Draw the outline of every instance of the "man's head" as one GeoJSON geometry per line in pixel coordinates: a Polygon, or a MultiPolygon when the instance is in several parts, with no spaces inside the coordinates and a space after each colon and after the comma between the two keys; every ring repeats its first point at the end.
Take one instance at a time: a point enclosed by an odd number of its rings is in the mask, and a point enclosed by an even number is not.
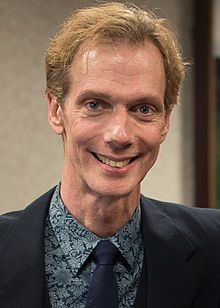
{"type": "Polygon", "coordinates": [[[166,20],[157,18],[152,12],[142,10],[135,6],[116,3],[108,3],[76,11],[67,19],[56,36],[51,41],[48,48],[46,58],[47,92],[55,96],[58,103],[63,104],[70,89],[70,79],[69,75],[71,65],[76,56],[84,49],[87,49],[98,43],[107,43],[113,45],[117,43],[124,42],[131,46],[141,46],[146,41],[151,40],[159,49],[163,57],[166,80],[166,88],[164,102],[166,111],[171,111],[173,107],[178,101],[180,86],[185,74],[184,66],[179,45],[173,32],[169,27],[166,20]]]}
{"type": "Polygon", "coordinates": [[[164,21],[158,19],[150,13],[146,13],[138,8],[113,3],[82,10],[75,13],[68,19],[56,37],[51,41],[46,59],[47,65],[47,94],[49,106],[49,122],[56,133],[62,135],[64,143],[64,171],[62,183],[78,192],[88,192],[94,195],[108,195],[115,196],[138,195],[140,188],[140,183],[156,161],[160,146],[166,137],[168,131],[170,113],[178,98],[180,83],[184,75],[184,68],[178,47],[172,32],[164,25],[164,21]]]}

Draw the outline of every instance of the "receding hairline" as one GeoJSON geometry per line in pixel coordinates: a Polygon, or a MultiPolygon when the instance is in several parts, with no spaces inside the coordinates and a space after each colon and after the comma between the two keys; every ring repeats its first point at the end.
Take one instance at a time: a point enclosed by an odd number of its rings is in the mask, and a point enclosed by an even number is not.
{"type": "Polygon", "coordinates": [[[99,37],[101,38],[94,38],[90,40],[86,41],[82,44],[79,47],[72,60],[71,65],[72,65],[75,60],[80,58],[86,53],[99,46],[113,46],[116,48],[123,46],[127,47],[131,49],[137,50],[149,44],[153,45],[158,51],[164,64],[164,58],[162,53],[160,49],[156,43],[151,37],[147,37],[140,42],[135,42],[131,41],[126,38],[120,38],[110,39],[103,37],[105,38],[99,37]]]}

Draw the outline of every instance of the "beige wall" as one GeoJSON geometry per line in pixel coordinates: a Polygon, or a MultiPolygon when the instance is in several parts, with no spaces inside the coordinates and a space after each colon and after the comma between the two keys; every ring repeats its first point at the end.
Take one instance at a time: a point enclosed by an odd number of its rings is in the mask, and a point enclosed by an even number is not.
{"type": "MultiPolygon", "coordinates": [[[[79,2],[82,7],[90,1],[50,0],[9,0],[0,2],[0,82],[1,102],[0,123],[0,201],[0,213],[24,207],[31,201],[59,181],[61,173],[63,152],[61,140],[51,132],[47,122],[47,109],[44,94],[44,67],[43,63],[44,53],[49,37],[53,34],[59,24],[79,2]]],[[[152,197],[179,202],[193,203],[192,124],[192,82],[190,77],[187,81],[183,93],[183,103],[181,107],[177,107],[172,117],[171,131],[167,141],[163,146],[158,163],[144,182],[143,187],[144,193],[152,197]]],[[[192,21],[191,0],[160,0],[150,0],[147,5],[152,8],[162,8],[159,13],[170,18],[177,29],[183,43],[185,57],[191,57],[191,47],[192,21]]],[[[145,2],[135,1],[136,5],[145,2]]]]}

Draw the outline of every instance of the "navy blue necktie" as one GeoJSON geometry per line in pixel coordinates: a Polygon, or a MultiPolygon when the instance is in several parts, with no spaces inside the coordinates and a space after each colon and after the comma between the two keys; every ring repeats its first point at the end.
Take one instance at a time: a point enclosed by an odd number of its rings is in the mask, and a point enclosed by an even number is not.
{"type": "Polygon", "coordinates": [[[117,258],[118,250],[109,240],[102,240],[96,247],[93,252],[95,258],[97,263],[97,266],[93,274],[91,281],[87,299],[87,303],[86,308],[118,308],[118,290],[116,278],[113,271],[113,268],[117,258]]]}

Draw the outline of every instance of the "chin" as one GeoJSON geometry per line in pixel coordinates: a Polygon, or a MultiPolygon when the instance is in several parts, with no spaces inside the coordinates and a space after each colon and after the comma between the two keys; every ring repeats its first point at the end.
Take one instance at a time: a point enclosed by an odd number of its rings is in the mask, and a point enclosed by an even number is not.
{"type": "MultiPolygon", "coordinates": [[[[97,195],[111,197],[115,198],[119,198],[126,197],[135,192],[137,192],[137,186],[132,188],[133,187],[126,187],[118,185],[114,187],[114,185],[109,185],[106,187],[93,187],[93,189],[92,189],[97,195]]],[[[139,192],[139,189],[138,190],[139,192]]]]}

